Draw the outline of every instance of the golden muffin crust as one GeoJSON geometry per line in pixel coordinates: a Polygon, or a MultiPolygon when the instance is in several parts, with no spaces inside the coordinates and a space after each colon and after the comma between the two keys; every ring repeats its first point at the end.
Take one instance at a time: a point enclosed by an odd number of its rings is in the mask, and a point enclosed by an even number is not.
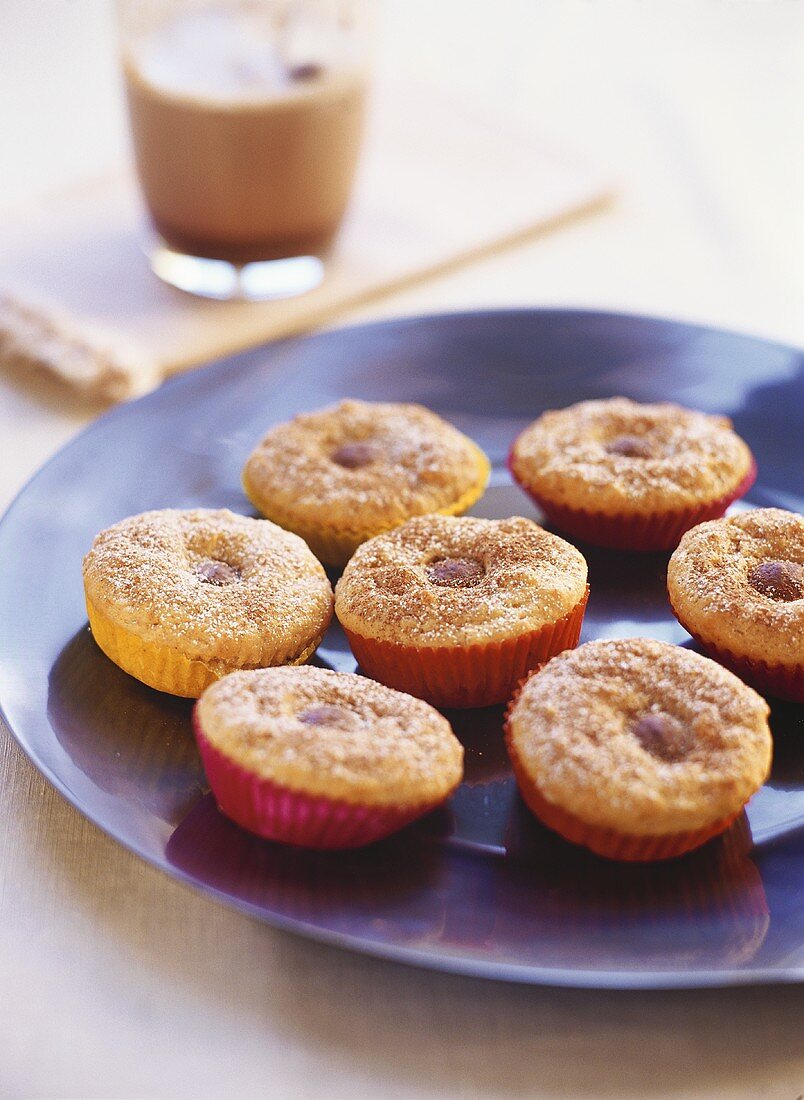
{"type": "Polygon", "coordinates": [[[638,639],[592,641],[554,658],[525,684],[509,716],[509,737],[520,760],[546,799],[589,824],[634,836],[661,836],[698,829],[737,812],[766,779],[770,769],[772,746],[766,701],[721,666],[691,651],[654,640],[638,639]]]}
{"type": "Polygon", "coordinates": [[[781,509],[770,508],[753,510],[701,524],[687,532],[668,564],[668,591],[675,613],[700,636],[743,657],[768,663],[792,666],[804,664],[804,516],[781,509]]]}
{"type": "Polygon", "coordinates": [[[414,518],[394,531],[369,540],[353,555],[336,587],[336,614],[345,627],[363,636],[420,646],[463,646],[508,638],[560,619],[576,607],[586,593],[587,563],[577,548],[521,516],[503,520],[431,516],[414,518]]]}
{"type": "Polygon", "coordinates": [[[416,805],[443,800],[459,784],[463,773],[463,749],[446,719],[428,704],[360,676],[307,666],[232,673],[208,688],[197,703],[197,719],[204,735],[222,754],[260,777],[292,789],[343,801],[377,806],[416,805]]]}
{"type": "Polygon", "coordinates": [[[489,476],[489,461],[477,445],[430,410],[415,404],[373,403],[349,399],[329,408],[296,417],[271,429],[247,460],[242,476],[248,497],[265,515],[284,525],[317,528],[323,524],[369,536],[395,527],[413,515],[449,510],[460,500],[462,509],[468,508],[482,493],[489,476]]]}
{"type": "Polygon", "coordinates": [[[84,580],[87,598],[117,625],[150,642],[168,646],[214,667],[216,662],[254,667],[294,660],[326,629],[333,611],[333,593],[323,568],[300,538],[265,520],[252,519],[224,510],[167,510],[148,511],[125,519],[98,534],[84,560],[84,580]]]}
{"type": "Polygon", "coordinates": [[[608,399],[584,401],[561,410],[545,412],[516,439],[511,456],[512,472],[530,489],[559,505],[611,514],[685,508],[729,495],[749,473],[753,460],[748,447],[733,430],[729,418],[692,411],[671,403],[642,404],[621,397],[608,399]]]}

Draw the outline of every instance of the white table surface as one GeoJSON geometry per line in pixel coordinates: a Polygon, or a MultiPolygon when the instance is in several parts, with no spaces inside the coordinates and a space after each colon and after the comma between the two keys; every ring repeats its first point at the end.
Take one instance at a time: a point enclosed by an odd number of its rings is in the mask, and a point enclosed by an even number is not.
{"type": "MultiPolygon", "coordinates": [[[[804,994],[800,987],[694,992],[621,994],[524,988],[417,971],[314,945],[241,917],[155,872],[100,833],[48,787],[0,726],[0,1096],[560,1097],[797,1098],[804,1092],[804,994]]],[[[607,163],[621,182],[620,200],[605,212],[387,299],[344,320],[490,305],[585,305],[701,320],[804,345],[804,112],[804,6],[798,0],[665,2],[484,0],[387,0],[382,64],[447,83],[462,95],[507,106],[513,117],[536,118],[546,134],[607,163]]],[[[0,8],[0,203],[16,203],[116,163],[126,145],[110,44],[109,10],[103,0],[4,0],[0,8]]],[[[46,381],[26,386],[0,377],[0,503],[6,503],[37,466],[97,413],[46,381]]]]}

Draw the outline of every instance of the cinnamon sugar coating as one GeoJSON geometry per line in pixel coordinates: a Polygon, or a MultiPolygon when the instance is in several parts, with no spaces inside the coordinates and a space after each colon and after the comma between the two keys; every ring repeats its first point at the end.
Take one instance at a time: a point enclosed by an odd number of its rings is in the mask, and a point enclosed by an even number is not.
{"type": "Polygon", "coordinates": [[[345,627],[363,636],[415,646],[463,646],[506,639],[558,620],[573,610],[584,596],[587,580],[587,562],[575,547],[521,516],[499,521],[467,517],[458,518],[433,515],[415,518],[388,534],[377,536],[360,547],[348,564],[336,588],[336,614],[345,627]]]}
{"type": "Polygon", "coordinates": [[[770,770],[772,746],[766,701],[717,663],[688,650],[645,638],[590,642],[554,658],[525,684],[509,716],[509,735],[518,757],[545,798],[586,823],[632,836],[655,837],[704,828],[739,811],[764,782],[770,770]]]}
{"type": "Polygon", "coordinates": [[[357,675],[304,666],[232,673],[208,688],[198,701],[196,715],[205,736],[224,755],[258,776],[299,791],[349,802],[379,806],[413,806],[443,801],[459,783],[463,773],[463,749],[446,719],[426,703],[357,675]]]}
{"type": "Polygon", "coordinates": [[[733,430],[729,419],[683,408],[672,403],[642,404],[621,397],[584,401],[561,410],[545,412],[515,440],[510,463],[516,478],[538,495],[558,505],[607,514],[629,514],[687,508],[728,496],[744,479],[751,469],[752,457],[747,445],[733,430]]]}
{"type": "Polygon", "coordinates": [[[489,476],[489,462],[477,445],[430,410],[418,405],[345,400],[334,406],[299,416],[270,430],[245,463],[243,479],[248,496],[264,515],[298,532],[326,527],[353,532],[359,541],[396,526],[412,516],[470,506],[481,495],[489,476]]]}
{"type": "Polygon", "coordinates": [[[797,599],[799,575],[804,581],[804,516],[781,509],[767,508],[748,511],[697,526],[684,536],[668,564],[668,591],[673,609],[684,625],[714,645],[751,660],[793,667],[804,665],[804,587],[797,599]]]}
{"type": "Polygon", "coordinates": [[[87,598],[118,625],[148,642],[171,647],[210,666],[258,667],[295,660],[325,631],[332,616],[333,594],[324,570],[300,538],[265,520],[252,519],[224,510],[173,510],[167,509],[129,517],[98,534],[84,560],[84,581],[87,598]]]}

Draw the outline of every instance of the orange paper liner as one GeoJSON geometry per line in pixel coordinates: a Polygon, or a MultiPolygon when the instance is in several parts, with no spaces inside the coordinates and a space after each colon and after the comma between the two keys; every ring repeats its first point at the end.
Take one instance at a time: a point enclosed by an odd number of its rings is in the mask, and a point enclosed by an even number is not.
{"type": "Polygon", "coordinates": [[[415,696],[441,708],[470,708],[490,706],[507,701],[519,681],[529,672],[563,650],[574,648],[578,643],[589,592],[588,584],[582,599],[569,613],[555,622],[504,641],[467,646],[419,647],[369,638],[344,628],[353,653],[362,671],[372,678],[388,686],[415,696]]]}
{"type": "Polygon", "coordinates": [[[505,739],[515,777],[522,797],[531,812],[545,825],[572,843],[582,846],[607,859],[630,862],[650,862],[675,858],[701,846],[707,841],[725,831],[743,811],[743,806],[734,813],[700,829],[656,836],[634,836],[612,829],[589,824],[544,797],[533,778],[524,767],[513,745],[508,719],[505,720],[505,739]]]}
{"type": "Polygon", "coordinates": [[[726,648],[719,646],[704,638],[692,629],[673,608],[675,616],[707,656],[717,661],[749,685],[762,693],[776,698],[804,704],[804,665],[796,665],[788,666],[770,663],[741,656],[726,648]]]}
{"type": "MultiPolygon", "coordinates": [[[[243,482],[244,491],[254,505],[266,518],[303,538],[314,555],[322,562],[333,567],[343,568],[361,544],[371,538],[393,529],[397,524],[375,528],[337,526],[323,519],[316,523],[303,523],[292,514],[274,509],[264,510],[257,500],[244,477],[243,482]]],[[[435,514],[452,516],[461,514],[477,502],[484,493],[490,474],[490,466],[485,454],[479,452],[483,459],[482,464],[478,456],[477,471],[477,480],[460,496],[454,501],[434,510],[435,514]]]]}
{"type": "Polygon", "coordinates": [[[374,806],[347,802],[292,789],[255,775],[220,752],[206,737],[194,708],[193,728],[207,778],[221,812],[244,829],[263,838],[294,846],[322,850],[358,848],[381,840],[434,809],[445,799],[412,806],[398,805],[374,806]]]}
{"type": "Polygon", "coordinates": [[[512,476],[556,527],[578,540],[602,547],[647,552],[675,550],[685,532],[701,523],[722,517],[730,505],[745,494],[756,479],[757,468],[753,458],[747,474],[732,492],[694,507],[683,509],[659,510],[643,514],[623,513],[610,514],[558,504],[545,497],[527,483],[526,479],[514,469],[513,448],[508,463],[512,476]]]}

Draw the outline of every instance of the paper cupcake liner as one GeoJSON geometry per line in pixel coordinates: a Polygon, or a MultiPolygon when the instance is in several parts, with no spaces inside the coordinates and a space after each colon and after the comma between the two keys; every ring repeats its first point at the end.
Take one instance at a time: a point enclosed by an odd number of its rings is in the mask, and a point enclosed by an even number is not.
{"type": "MultiPolygon", "coordinates": [[[[368,539],[387,532],[405,521],[406,517],[395,524],[374,528],[338,526],[323,519],[315,523],[304,523],[291,513],[277,509],[263,509],[244,478],[243,485],[247,496],[266,518],[303,538],[314,555],[322,562],[330,566],[339,568],[345,566],[358,547],[368,539]]],[[[434,509],[434,514],[453,516],[462,514],[481,498],[486,488],[490,471],[488,460],[483,456],[483,464],[478,460],[478,479],[454,501],[438,509],[434,509]]]]}
{"type": "Polygon", "coordinates": [[[673,607],[674,614],[681,624],[690,634],[706,655],[723,665],[746,683],[762,693],[776,698],[804,704],[804,665],[788,666],[770,663],[741,656],[724,647],[718,646],[703,637],[691,628],[673,607]]]}
{"type": "Polygon", "coordinates": [[[470,708],[490,706],[507,701],[519,681],[529,672],[563,650],[575,647],[578,642],[589,593],[588,584],[584,596],[570,612],[555,622],[503,641],[465,646],[422,647],[368,638],[344,627],[352,651],[363,672],[387,686],[406,692],[441,708],[470,708]]]}
{"type": "Polygon", "coordinates": [[[586,848],[598,855],[611,860],[631,862],[650,862],[675,858],[701,846],[710,839],[726,831],[743,811],[742,805],[737,811],[702,828],[657,836],[635,836],[612,829],[588,824],[580,818],[545,798],[533,778],[524,767],[512,742],[509,721],[506,715],[505,739],[515,777],[522,797],[531,812],[545,825],[568,841],[586,848]]]}
{"type": "Polygon", "coordinates": [[[222,813],[241,827],[261,837],[290,845],[321,850],[347,849],[365,846],[388,836],[432,810],[444,800],[413,806],[373,806],[346,802],[291,789],[255,775],[221,753],[207,738],[194,711],[193,728],[210,788],[222,813]]]}
{"type": "Polygon", "coordinates": [[[753,458],[747,474],[730,493],[696,506],[684,509],[655,510],[644,514],[622,513],[609,514],[557,504],[536,491],[514,468],[513,447],[508,458],[508,467],[514,479],[545,514],[548,520],[562,531],[581,541],[608,548],[648,552],[675,550],[685,532],[703,522],[722,517],[730,505],[745,494],[756,479],[757,468],[753,458]]]}
{"type": "MultiPolygon", "coordinates": [[[[254,667],[217,663],[213,667],[199,660],[190,658],[174,648],[147,641],[115,623],[87,598],[86,603],[88,618],[93,637],[101,650],[121,669],[152,688],[173,695],[190,698],[198,698],[206,688],[225,675],[242,667],[254,667]]],[[[324,635],[319,635],[306,646],[302,653],[282,663],[303,665],[313,655],[324,635]]]]}

